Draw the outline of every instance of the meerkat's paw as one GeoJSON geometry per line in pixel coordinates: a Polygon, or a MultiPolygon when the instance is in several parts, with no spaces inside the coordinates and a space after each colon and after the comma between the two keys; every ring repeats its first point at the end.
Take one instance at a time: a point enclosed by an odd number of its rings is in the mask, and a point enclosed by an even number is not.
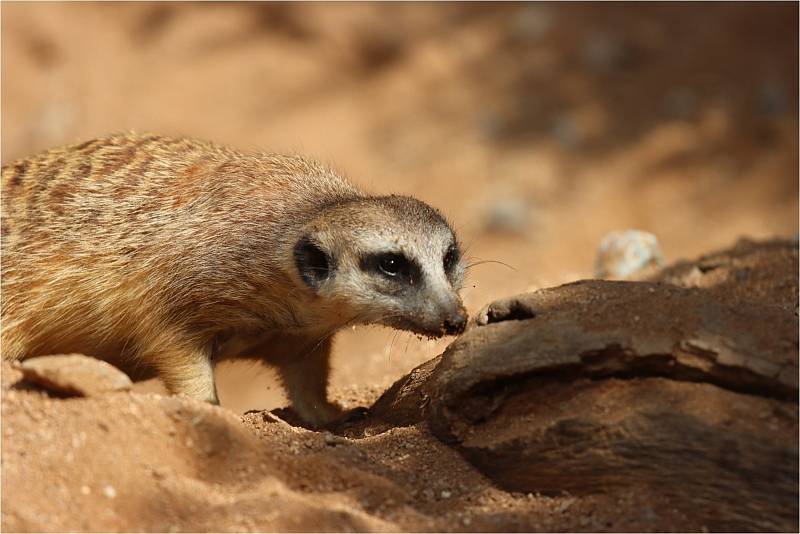
{"type": "Polygon", "coordinates": [[[316,430],[324,427],[338,420],[344,415],[345,411],[339,404],[327,402],[317,402],[310,406],[305,406],[293,405],[292,407],[309,427],[316,430]]]}
{"type": "Polygon", "coordinates": [[[299,426],[313,430],[329,429],[341,425],[356,423],[366,417],[369,412],[367,407],[359,407],[349,410],[345,410],[335,404],[331,404],[332,408],[325,409],[324,413],[316,412],[303,416],[298,412],[294,406],[290,407],[273,409],[270,413],[285,422],[293,426],[299,426]]]}
{"type": "Polygon", "coordinates": [[[346,411],[343,415],[336,423],[355,423],[360,421],[366,418],[369,414],[369,408],[362,406],[360,406],[346,411]]]}

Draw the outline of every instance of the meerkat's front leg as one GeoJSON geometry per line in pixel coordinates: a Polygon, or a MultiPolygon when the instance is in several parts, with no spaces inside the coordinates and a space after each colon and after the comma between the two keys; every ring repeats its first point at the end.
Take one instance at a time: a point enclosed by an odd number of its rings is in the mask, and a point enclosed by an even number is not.
{"type": "Polygon", "coordinates": [[[304,338],[287,336],[278,343],[264,348],[275,354],[281,354],[280,358],[271,359],[277,367],[293,408],[302,419],[317,429],[341,417],[344,412],[341,406],[328,400],[327,395],[327,388],[330,370],[329,359],[332,346],[332,341],[330,337],[320,341],[314,337],[304,338]]]}
{"type": "Polygon", "coordinates": [[[176,394],[183,393],[193,398],[215,404],[219,404],[214,379],[210,347],[187,340],[179,336],[171,337],[162,336],[151,348],[142,354],[142,359],[154,367],[170,392],[176,394]]]}

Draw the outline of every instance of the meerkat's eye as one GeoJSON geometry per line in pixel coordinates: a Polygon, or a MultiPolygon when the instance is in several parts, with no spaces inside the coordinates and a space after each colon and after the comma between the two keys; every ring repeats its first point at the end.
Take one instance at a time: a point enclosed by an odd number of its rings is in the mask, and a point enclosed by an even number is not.
{"type": "Polygon", "coordinates": [[[443,262],[443,266],[446,273],[451,273],[453,269],[460,259],[460,252],[456,244],[452,244],[448,249],[444,257],[443,262]]]}
{"type": "Polygon", "coordinates": [[[361,264],[362,269],[379,274],[386,278],[402,281],[413,285],[415,281],[419,279],[419,267],[402,254],[394,253],[381,253],[368,255],[362,259],[361,264]]]}
{"type": "Polygon", "coordinates": [[[383,254],[378,263],[378,267],[382,273],[388,276],[393,277],[397,276],[404,271],[407,271],[407,262],[404,257],[396,254],[383,254]]]}

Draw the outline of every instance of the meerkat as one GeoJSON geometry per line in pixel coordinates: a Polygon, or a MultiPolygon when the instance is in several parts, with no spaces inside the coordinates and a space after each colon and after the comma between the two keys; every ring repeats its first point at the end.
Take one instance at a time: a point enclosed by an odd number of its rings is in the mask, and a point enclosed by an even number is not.
{"type": "Polygon", "coordinates": [[[127,362],[153,369],[170,391],[218,404],[212,363],[226,357],[257,358],[276,366],[294,411],[310,425],[320,427],[342,416],[342,408],[326,396],[333,333],[350,324],[380,324],[433,337],[461,333],[468,318],[459,295],[465,272],[458,239],[439,210],[408,196],[369,196],[325,166],[300,156],[245,153],[208,142],[152,135],[120,134],[54,149],[2,167],[2,350],[4,359],[22,359],[37,355],[78,352],[112,362],[127,362]]]}

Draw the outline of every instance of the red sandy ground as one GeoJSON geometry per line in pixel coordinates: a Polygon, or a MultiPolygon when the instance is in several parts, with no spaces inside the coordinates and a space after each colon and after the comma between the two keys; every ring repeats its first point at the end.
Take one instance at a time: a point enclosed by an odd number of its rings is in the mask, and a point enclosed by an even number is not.
{"type": "MultiPolygon", "coordinates": [[[[456,225],[472,259],[497,261],[472,268],[464,298],[471,313],[494,298],[591,276],[596,245],[608,230],[642,228],[658,235],[668,262],[728,246],[738,238],[797,235],[797,4],[389,4],[76,4],[2,3],[2,164],[44,148],[125,129],[194,136],[247,148],[303,152],[335,166],[369,191],[412,194],[441,208],[456,225]],[[491,210],[515,214],[505,230],[492,229],[491,210]]],[[[364,441],[363,446],[326,446],[321,434],[249,421],[248,426],[268,435],[272,448],[262,448],[246,429],[229,425],[211,453],[204,452],[193,425],[168,415],[173,408],[220,425],[247,410],[280,407],[285,401],[271,371],[234,363],[222,366],[217,376],[224,410],[152,397],[159,384],[138,385],[139,394],[65,402],[36,392],[4,392],[4,480],[13,469],[24,469],[29,486],[3,489],[30,495],[32,501],[3,507],[3,529],[385,529],[645,529],[636,517],[609,519],[616,504],[507,494],[494,489],[419,428],[402,428],[364,441]],[[149,500],[130,499],[124,488],[151,488],[149,500]],[[422,454],[439,455],[422,470],[414,464],[422,454]],[[262,502],[283,503],[279,515],[262,502]],[[104,486],[116,487],[116,498],[103,495],[104,486]],[[336,464],[339,456],[353,455],[353,463],[336,464]]],[[[428,341],[382,329],[362,328],[340,335],[334,360],[333,397],[349,405],[368,404],[406,371],[440,353],[450,340],[428,341]]],[[[4,385],[15,375],[4,366],[4,385]]]]}

